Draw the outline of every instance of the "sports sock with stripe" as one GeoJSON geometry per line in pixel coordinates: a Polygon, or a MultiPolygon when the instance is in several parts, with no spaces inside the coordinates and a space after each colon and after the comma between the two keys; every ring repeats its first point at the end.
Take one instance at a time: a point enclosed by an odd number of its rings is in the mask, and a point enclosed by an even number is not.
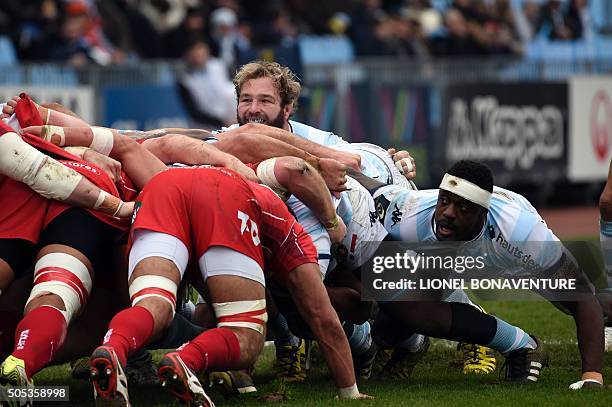
{"type": "Polygon", "coordinates": [[[291,332],[288,326],[288,323],[286,319],[281,313],[277,313],[276,317],[272,318],[268,321],[268,325],[274,337],[274,342],[276,346],[287,345],[296,346],[300,345],[300,339],[291,332]]]}
{"type": "Polygon", "coordinates": [[[153,332],[154,324],[154,320],[150,311],[143,307],[139,306],[133,306],[118,313],[111,321],[109,325],[109,329],[105,335],[103,345],[110,346],[114,349],[120,362],[125,366],[127,358],[130,353],[143,347],[149,340],[153,332]]]}
{"type": "Polygon", "coordinates": [[[29,378],[47,365],[55,356],[59,348],[63,345],[67,331],[67,324],[65,318],[59,310],[53,307],[43,305],[33,310],[26,315],[17,326],[15,333],[15,346],[12,355],[17,358],[24,360],[25,364],[26,372],[29,378]]]}
{"type": "Polygon", "coordinates": [[[351,351],[354,356],[359,356],[365,353],[370,347],[372,342],[371,329],[370,325],[368,321],[367,321],[360,325],[353,324],[352,332],[348,338],[351,351]]]}

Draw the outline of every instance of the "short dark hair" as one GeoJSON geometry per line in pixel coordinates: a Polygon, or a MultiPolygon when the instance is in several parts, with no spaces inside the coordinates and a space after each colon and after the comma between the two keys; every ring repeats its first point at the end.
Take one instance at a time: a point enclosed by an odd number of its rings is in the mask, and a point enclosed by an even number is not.
{"type": "Polygon", "coordinates": [[[450,168],[447,171],[448,174],[464,179],[472,183],[477,185],[483,189],[492,192],[493,190],[493,176],[491,171],[488,166],[478,162],[467,160],[461,160],[456,163],[450,168]]]}

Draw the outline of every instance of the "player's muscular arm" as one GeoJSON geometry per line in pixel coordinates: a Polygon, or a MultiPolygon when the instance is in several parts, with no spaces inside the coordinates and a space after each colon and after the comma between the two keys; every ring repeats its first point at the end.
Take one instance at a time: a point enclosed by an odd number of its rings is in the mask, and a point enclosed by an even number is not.
{"type": "Polygon", "coordinates": [[[143,142],[143,146],[165,163],[181,163],[189,165],[201,165],[206,164],[225,167],[234,170],[246,178],[255,182],[258,182],[256,175],[251,169],[242,163],[239,159],[232,155],[220,150],[216,146],[194,138],[183,135],[175,134],[171,134],[161,137],[150,139],[143,142]]]}
{"type": "Polygon", "coordinates": [[[553,278],[576,279],[577,293],[584,293],[586,298],[575,301],[564,301],[560,303],[565,309],[569,310],[575,321],[577,332],[578,344],[582,360],[582,380],[593,379],[603,383],[602,373],[604,341],[603,334],[604,324],[601,308],[595,296],[591,294],[592,290],[587,278],[571,255],[565,253],[553,268],[547,270],[553,278]]]}
{"type": "Polygon", "coordinates": [[[33,126],[24,128],[23,132],[36,135],[58,146],[85,146],[117,160],[122,163],[123,168],[138,188],[142,189],[148,180],[161,171],[165,169],[165,164],[137,142],[113,129],[95,126],[77,127],[66,127],[46,125],[44,126],[33,126]]]}
{"type": "Polygon", "coordinates": [[[118,198],[103,191],[73,169],[62,164],[31,146],[15,133],[9,132],[0,136],[0,173],[25,184],[44,197],[61,201],[74,206],[78,206],[101,211],[108,214],[119,217],[130,217],[133,209],[133,202],[125,203],[118,198]]]}
{"type": "Polygon", "coordinates": [[[339,192],[346,190],[346,166],[338,161],[331,159],[322,159],[289,144],[270,137],[248,133],[241,133],[228,137],[221,136],[225,133],[220,133],[221,139],[213,145],[221,150],[237,157],[243,161],[253,163],[262,161],[270,158],[288,156],[295,157],[302,159],[319,171],[330,191],[339,192]]]}
{"type": "Polygon", "coordinates": [[[226,131],[217,135],[221,138],[243,133],[248,133],[267,136],[282,141],[316,156],[323,158],[329,158],[334,159],[357,171],[360,171],[360,159],[359,155],[338,151],[310,141],[302,138],[283,129],[278,128],[257,123],[248,123],[237,128],[226,131]]]}
{"type": "Polygon", "coordinates": [[[325,359],[332,373],[333,379],[341,398],[365,398],[358,391],[356,384],[350,349],[336,312],[332,308],[330,301],[322,282],[317,266],[313,264],[304,264],[291,271],[288,275],[286,284],[302,318],[307,322],[318,342],[325,359]]]}
{"type": "MultiPolygon", "coordinates": [[[[303,160],[295,157],[281,157],[273,160],[274,167],[273,169],[275,177],[279,184],[295,196],[313,211],[318,220],[323,224],[328,231],[333,244],[342,240],[346,232],[346,228],[341,219],[337,216],[334,205],[331,200],[331,196],[323,179],[315,169],[303,160]]],[[[258,174],[262,180],[261,169],[265,167],[268,162],[264,161],[258,169],[258,174]]]]}

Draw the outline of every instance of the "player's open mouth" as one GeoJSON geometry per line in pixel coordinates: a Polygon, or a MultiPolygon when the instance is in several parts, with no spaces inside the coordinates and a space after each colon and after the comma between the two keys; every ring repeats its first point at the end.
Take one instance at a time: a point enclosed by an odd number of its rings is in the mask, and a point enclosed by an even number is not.
{"type": "Polygon", "coordinates": [[[252,118],[247,120],[250,123],[257,123],[261,124],[265,123],[265,120],[261,118],[252,118]]]}
{"type": "Polygon", "coordinates": [[[441,236],[441,237],[448,238],[453,236],[454,234],[454,229],[438,224],[437,227],[437,234],[441,236]]]}

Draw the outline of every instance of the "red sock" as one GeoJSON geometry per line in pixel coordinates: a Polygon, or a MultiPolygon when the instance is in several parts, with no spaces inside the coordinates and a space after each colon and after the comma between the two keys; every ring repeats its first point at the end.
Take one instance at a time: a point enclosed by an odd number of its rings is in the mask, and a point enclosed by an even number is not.
{"type": "Polygon", "coordinates": [[[153,332],[154,324],[154,320],[152,315],[146,308],[139,306],[133,306],[118,313],[111,321],[109,325],[109,329],[105,335],[103,344],[109,346],[113,347],[121,363],[125,366],[128,354],[143,347],[149,340],[153,332]]]}
{"type": "Polygon", "coordinates": [[[26,372],[30,378],[36,373],[52,361],[58,350],[64,342],[67,331],[67,323],[60,311],[50,306],[40,306],[27,314],[16,327],[15,334],[15,347],[12,355],[17,358],[24,360],[26,372]]]}
{"type": "Polygon", "coordinates": [[[206,369],[211,370],[227,370],[233,368],[240,358],[240,345],[238,340],[234,333],[229,329],[225,328],[215,328],[204,332],[190,342],[180,347],[177,351],[185,364],[194,372],[199,372],[206,369]]]}
{"type": "Polygon", "coordinates": [[[14,344],[14,335],[16,328],[22,317],[22,313],[4,310],[0,312],[2,316],[0,319],[0,360],[4,360],[13,350],[14,344]]]}

